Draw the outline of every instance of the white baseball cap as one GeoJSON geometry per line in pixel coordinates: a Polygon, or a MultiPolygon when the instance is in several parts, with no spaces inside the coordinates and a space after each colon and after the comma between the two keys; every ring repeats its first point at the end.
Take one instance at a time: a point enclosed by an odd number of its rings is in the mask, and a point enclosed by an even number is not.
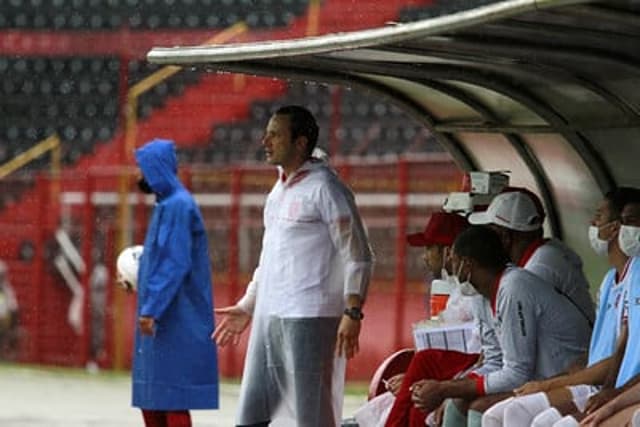
{"type": "Polygon", "coordinates": [[[469,223],[477,225],[490,224],[498,225],[512,230],[521,231],[532,231],[541,228],[544,220],[544,212],[540,201],[535,194],[525,189],[511,189],[497,195],[492,200],[486,211],[473,213],[468,218],[469,223]]]}

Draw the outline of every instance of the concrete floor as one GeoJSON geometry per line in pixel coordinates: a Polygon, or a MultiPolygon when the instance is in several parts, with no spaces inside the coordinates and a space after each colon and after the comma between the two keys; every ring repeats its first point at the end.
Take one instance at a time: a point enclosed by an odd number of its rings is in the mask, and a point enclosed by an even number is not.
{"type": "MultiPolygon", "coordinates": [[[[143,425],[139,410],[130,407],[130,380],[127,373],[115,373],[107,372],[91,373],[77,369],[57,369],[0,364],[0,426],[5,427],[130,427],[143,425]]],[[[193,427],[229,427],[234,425],[234,414],[239,388],[237,384],[223,383],[221,387],[221,409],[216,411],[192,411],[193,427]]],[[[354,391],[349,392],[345,398],[344,409],[345,417],[349,417],[365,400],[363,387],[356,387],[354,391]]]]}

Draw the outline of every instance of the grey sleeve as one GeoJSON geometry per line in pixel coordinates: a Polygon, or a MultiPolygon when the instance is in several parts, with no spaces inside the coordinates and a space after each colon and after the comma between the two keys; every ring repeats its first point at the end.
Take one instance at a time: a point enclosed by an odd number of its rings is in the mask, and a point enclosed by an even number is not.
{"type": "Polygon", "coordinates": [[[492,325],[490,318],[490,308],[483,297],[478,297],[473,303],[473,309],[475,326],[479,332],[481,341],[482,361],[482,365],[472,371],[479,375],[484,375],[501,369],[502,365],[502,352],[497,337],[496,332],[492,325]]]}
{"type": "Polygon", "coordinates": [[[522,286],[510,286],[503,289],[498,299],[497,313],[501,321],[501,343],[503,359],[501,369],[490,373],[485,376],[485,390],[487,394],[510,391],[531,379],[535,371],[537,348],[537,326],[536,303],[529,292],[522,292],[522,286]]]}

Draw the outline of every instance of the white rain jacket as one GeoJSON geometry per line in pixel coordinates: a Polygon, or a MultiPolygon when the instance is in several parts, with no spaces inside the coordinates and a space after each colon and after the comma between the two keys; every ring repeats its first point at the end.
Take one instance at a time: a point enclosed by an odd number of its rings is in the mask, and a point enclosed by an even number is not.
{"type": "MultiPolygon", "coordinates": [[[[333,319],[333,331],[326,337],[335,345],[335,320],[341,318],[345,305],[345,296],[356,293],[365,299],[372,268],[372,253],[351,192],[327,165],[319,161],[307,161],[298,171],[287,178],[281,169],[279,178],[268,196],[264,211],[264,233],[259,264],[244,296],[238,303],[245,311],[254,314],[238,412],[238,424],[249,424],[271,420],[273,425],[296,425],[296,400],[302,398],[295,393],[296,375],[290,360],[302,355],[290,355],[305,346],[294,343],[285,352],[285,370],[266,369],[271,363],[269,322],[275,318],[289,321],[317,318],[333,319]]],[[[304,425],[328,426],[340,422],[344,379],[344,360],[335,359],[331,351],[327,356],[334,365],[332,390],[322,390],[333,395],[333,414],[322,414],[316,420],[305,420],[304,425]]]]}

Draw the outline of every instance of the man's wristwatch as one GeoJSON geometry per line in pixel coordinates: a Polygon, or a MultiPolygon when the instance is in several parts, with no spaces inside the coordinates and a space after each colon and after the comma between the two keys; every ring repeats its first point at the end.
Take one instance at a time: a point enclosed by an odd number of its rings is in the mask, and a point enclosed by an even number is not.
{"type": "Polygon", "coordinates": [[[365,317],[360,307],[349,307],[344,309],[344,315],[346,315],[352,319],[355,320],[361,320],[365,317]]]}

